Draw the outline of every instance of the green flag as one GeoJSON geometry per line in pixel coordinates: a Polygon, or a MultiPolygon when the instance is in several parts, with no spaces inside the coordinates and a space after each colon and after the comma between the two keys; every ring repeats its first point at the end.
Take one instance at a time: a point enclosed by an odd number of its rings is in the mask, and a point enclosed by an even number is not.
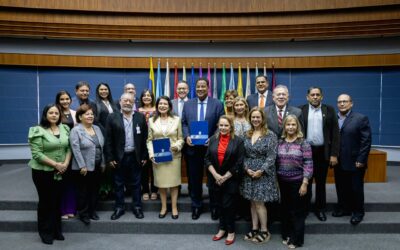
{"type": "Polygon", "coordinates": [[[226,90],[226,76],[225,63],[223,63],[222,70],[222,84],[220,97],[220,101],[224,103],[225,94],[226,90]]]}

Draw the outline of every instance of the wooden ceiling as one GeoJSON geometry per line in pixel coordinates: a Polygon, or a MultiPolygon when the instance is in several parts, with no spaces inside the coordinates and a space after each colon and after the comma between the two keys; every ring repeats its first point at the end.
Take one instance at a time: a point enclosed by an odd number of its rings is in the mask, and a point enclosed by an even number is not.
{"type": "Polygon", "coordinates": [[[330,1],[312,0],[218,0],[165,0],[77,0],[59,1],[37,0],[0,0],[0,36],[11,37],[65,39],[87,40],[85,39],[102,40],[165,41],[241,41],[267,41],[310,40],[396,36],[400,36],[400,0],[355,0],[351,1],[343,0],[330,1]]]}

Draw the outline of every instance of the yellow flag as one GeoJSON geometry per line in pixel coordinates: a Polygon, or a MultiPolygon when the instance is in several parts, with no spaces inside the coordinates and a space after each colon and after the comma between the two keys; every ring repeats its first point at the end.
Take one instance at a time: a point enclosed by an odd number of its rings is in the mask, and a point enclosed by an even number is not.
{"type": "Polygon", "coordinates": [[[241,65],[239,62],[238,75],[238,86],[237,91],[239,96],[243,97],[243,89],[242,76],[241,69],[241,65]]]}

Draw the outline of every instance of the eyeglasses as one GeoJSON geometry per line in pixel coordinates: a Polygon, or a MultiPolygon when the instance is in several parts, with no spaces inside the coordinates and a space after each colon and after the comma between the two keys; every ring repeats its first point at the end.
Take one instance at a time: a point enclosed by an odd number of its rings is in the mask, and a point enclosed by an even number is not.
{"type": "Polygon", "coordinates": [[[340,100],[342,101],[337,101],[338,104],[346,104],[350,102],[349,100],[340,100]]]}

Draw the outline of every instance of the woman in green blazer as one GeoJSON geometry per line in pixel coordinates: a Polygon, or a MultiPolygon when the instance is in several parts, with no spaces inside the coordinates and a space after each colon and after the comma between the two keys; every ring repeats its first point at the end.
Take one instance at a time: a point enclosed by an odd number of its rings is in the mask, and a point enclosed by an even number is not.
{"type": "Polygon", "coordinates": [[[61,198],[60,183],[62,174],[67,170],[71,157],[71,151],[69,145],[69,127],[61,123],[60,109],[54,104],[49,104],[43,110],[41,120],[39,125],[30,128],[28,138],[29,143],[31,150],[32,158],[29,162],[29,165],[32,169],[32,178],[38,193],[39,200],[37,212],[38,220],[38,231],[43,243],[48,244],[52,244],[54,239],[59,240],[64,240],[61,229],[60,196],[61,198]]]}

